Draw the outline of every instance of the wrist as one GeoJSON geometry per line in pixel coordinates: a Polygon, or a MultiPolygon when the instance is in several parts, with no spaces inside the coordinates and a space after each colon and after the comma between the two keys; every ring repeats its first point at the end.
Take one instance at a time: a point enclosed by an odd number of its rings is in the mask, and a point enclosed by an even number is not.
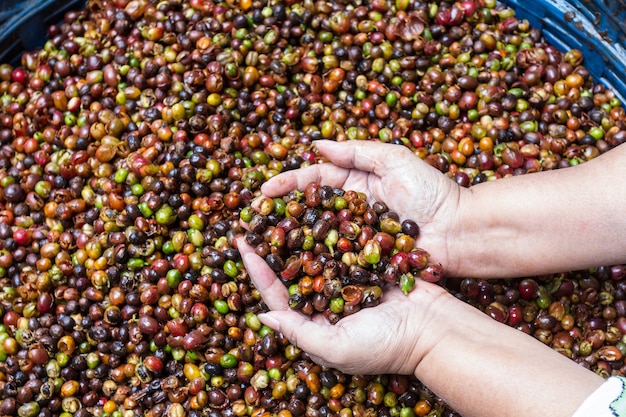
{"type": "Polygon", "coordinates": [[[467,250],[462,249],[465,245],[459,243],[466,240],[467,224],[473,220],[467,217],[472,213],[468,209],[473,203],[473,194],[471,190],[459,187],[453,181],[446,179],[449,189],[441,194],[441,200],[438,204],[438,208],[434,214],[431,221],[421,226],[420,240],[418,245],[430,253],[430,263],[441,264],[447,277],[461,276],[464,272],[463,260],[467,250]]]}
{"type": "Polygon", "coordinates": [[[450,334],[454,334],[454,327],[464,307],[469,307],[455,298],[447,291],[438,285],[422,281],[417,281],[415,289],[408,295],[413,298],[412,302],[414,307],[411,315],[419,318],[419,325],[412,326],[413,336],[412,350],[409,356],[413,374],[417,375],[422,363],[427,362],[430,355],[437,350],[439,345],[444,344],[450,334]]]}
{"type": "Polygon", "coordinates": [[[446,263],[444,268],[448,277],[474,277],[487,278],[504,277],[503,273],[511,272],[509,262],[503,258],[516,251],[515,246],[511,247],[512,243],[517,241],[520,231],[519,222],[509,218],[510,213],[505,210],[500,210],[494,198],[494,184],[484,183],[469,189],[461,189],[454,214],[449,217],[451,226],[448,230],[445,240],[446,246],[446,263]]]}

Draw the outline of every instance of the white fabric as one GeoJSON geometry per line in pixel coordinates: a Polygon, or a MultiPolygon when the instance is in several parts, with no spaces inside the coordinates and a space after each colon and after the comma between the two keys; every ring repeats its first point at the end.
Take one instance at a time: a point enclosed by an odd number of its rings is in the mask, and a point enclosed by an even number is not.
{"type": "Polygon", "coordinates": [[[626,417],[626,378],[622,377],[610,377],[595,391],[585,400],[572,417],[626,417]]]}

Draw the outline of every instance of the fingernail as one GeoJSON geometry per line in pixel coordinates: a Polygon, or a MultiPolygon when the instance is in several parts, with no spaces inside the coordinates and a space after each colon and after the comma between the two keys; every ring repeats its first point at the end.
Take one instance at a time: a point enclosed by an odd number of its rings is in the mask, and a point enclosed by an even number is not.
{"type": "Polygon", "coordinates": [[[258,315],[259,320],[264,324],[272,329],[276,331],[280,331],[280,322],[270,315],[265,313],[263,313],[258,315]]]}
{"type": "Polygon", "coordinates": [[[239,234],[235,236],[233,240],[234,241],[234,245],[233,245],[236,250],[237,248],[238,250],[240,241],[243,241],[244,237],[244,235],[243,234],[239,234]]]}
{"type": "Polygon", "coordinates": [[[255,197],[250,204],[250,205],[253,209],[258,210],[260,202],[262,198],[262,196],[257,196],[259,197],[255,197]]]}

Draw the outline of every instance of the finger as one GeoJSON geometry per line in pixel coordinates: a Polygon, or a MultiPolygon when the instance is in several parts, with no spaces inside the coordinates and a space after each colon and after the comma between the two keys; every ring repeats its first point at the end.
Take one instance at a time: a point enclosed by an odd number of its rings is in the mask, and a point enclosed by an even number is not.
{"type": "Polygon", "coordinates": [[[253,248],[245,242],[244,238],[239,238],[237,241],[239,251],[247,271],[254,285],[261,294],[263,300],[271,310],[285,310],[289,309],[288,302],[289,297],[287,288],[280,281],[262,258],[255,254],[253,248]]]}
{"type": "Polygon", "coordinates": [[[244,230],[249,231],[249,227],[248,223],[242,220],[239,220],[239,225],[241,225],[241,226],[244,230]]]}
{"type": "Polygon", "coordinates": [[[343,142],[338,142],[327,140],[319,140],[315,142],[316,149],[331,162],[336,165],[347,169],[351,169],[355,168],[364,171],[374,173],[379,176],[382,176],[388,172],[390,168],[406,163],[406,157],[413,157],[411,153],[406,147],[371,141],[362,141],[354,140],[343,142]]]}
{"type": "Polygon", "coordinates": [[[318,164],[295,170],[282,173],[272,178],[262,185],[261,189],[263,194],[269,197],[275,197],[285,195],[295,189],[303,191],[309,183],[314,182],[335,187],[342,187],[349,175],[349,171],[343,168],[330,164],[325,163],[323,164],[318,164]]]}

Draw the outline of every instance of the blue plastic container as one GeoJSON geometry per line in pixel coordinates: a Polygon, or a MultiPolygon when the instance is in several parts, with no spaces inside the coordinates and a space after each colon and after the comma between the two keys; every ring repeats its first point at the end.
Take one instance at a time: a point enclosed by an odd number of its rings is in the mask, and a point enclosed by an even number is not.
{"type": "MultiPolygon", "coordinates": [[[[575,48],[583,51],[584,63],[596,81],[614,89],[619,98],[626,104],[626,4],[626,0],[543,0],[539,1],[519,0],[503,0],[502,2],[513,8],[520,19],[527,19],[533,27],[541,29],[548,43],[553,45],[564,51],[575,48]]],[[[64,13],[69,10],[83,8],[86,0],[0,0],[0,62],[17,63],[21,53],[42,46],[46,37],[46,28],[51,24],[62,21],[64,13]]]]}
{"type": "Polygon", "coordinates": [[[527,19],[533,27],[541,29],[548,43],[564,51],[570,49],[578,49],[582,51],[585,65],[596,81],[613,88],[624,104],[626,101],[626,0],[557,0],[545,1],[507,0],[503,2],[514,9],[518,18],[527,19]]]}
{"type": "Polygon", "coordinates": [[[0,0],[0,63],[17,63],[23,51],[31,51],[42,46],[47,38],[47,29],[50,25],[61,22],[65,13],[70,10],[84,9],[85,0],[0,0]]]}

